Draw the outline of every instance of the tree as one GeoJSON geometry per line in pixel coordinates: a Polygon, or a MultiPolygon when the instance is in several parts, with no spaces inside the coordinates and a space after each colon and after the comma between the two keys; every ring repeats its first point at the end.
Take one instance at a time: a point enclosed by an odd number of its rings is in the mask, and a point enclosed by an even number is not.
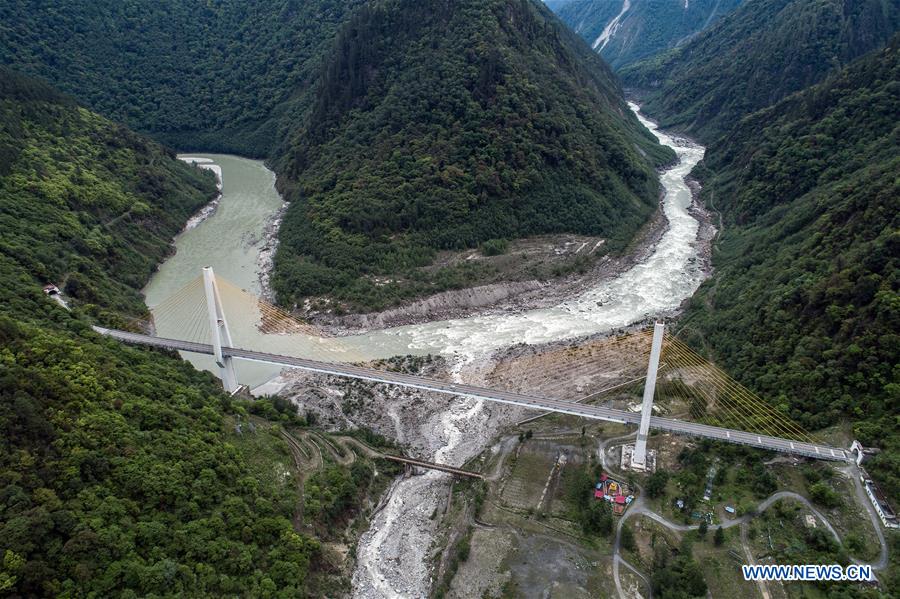
{"type": "Polygon", "coordinates": [[[613,516],[609,504],[605,501],[591,501],[584,513],[583,520],[583,528],[586,534],[594,534],[599,533],[607,536],[613,531],[613,516]]]}
{"type": "Polygon", "coordinates": [[[648,479],[645,488],[648,497],[655,498],[662,496],[665,491],[669,476],[666,471],[655,471],[648,479]]]}
{"type": "Polygon", "coordinates": [[[810,497],[813,501],[827,508],[833,508],[840,505],[840,497],[830,485],[823,480],[814,484],[809,487],[810,497]]]}
{"type": "Polygon", "coordinates": [[[482,253],[486,256],[495,256],[503,254],[508,250],[508,241],[504,239],[491,239],[482,243],[481,248],[482,253]]]}
{"type": "Polygon", "coordinates": [[[651,578],[654,594],[664,599],[684,599],[688,597],[701,597],[707,594],[707,586],[699,566],[689,554],[680,549],[677,556],[673,557],[661,546],[657,546],[654,555],[654,570],[651,578]]]}
{"type": "Polygon", "coordinates": [[[698,533],[701,538],[705,537],[708,531],[708,524],[706,520],[707,519],[702,519],[700,524],[698,528],[698,533]]]}
{"type": "Polygon", "coordinates": [[[724,529],[720,525],[715,531],[713,539],[716,546],[720,546],[724,544],[725,540],[725,536],[724,529]]]}
{"type": "Polygon", "coordinates": [[[636,548],[636,543],[634,533],[630,526],[624,525],[621,530],[621,536],[620,540],[622,548],[633,552],[636,548]]]}

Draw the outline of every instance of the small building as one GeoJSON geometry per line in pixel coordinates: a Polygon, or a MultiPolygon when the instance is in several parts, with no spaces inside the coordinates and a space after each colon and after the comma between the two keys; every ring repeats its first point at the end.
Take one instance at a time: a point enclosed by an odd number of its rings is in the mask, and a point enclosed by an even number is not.
{"type": "Polygon", "coordinates": [[[676,507],[680,510],[683,510],[685,505],[683,499],[677,499],[675,503],[676,507]]]}
{"type": "Polygon", "coordinates": [[[870,479],[865,471],[861,469],[861,473],[860,478],[863,484],[865,490],[877,514],[886,528],[896,529],[900,528],[900,521],[888,501],[886,497],[874,481],[870,479]]]}
{"type": "Polygon", "coordinates": [[[624,483],[610,478],[606,473],[601,473],[599,482],[595,483],[593,494],[594,500],[603,500],[612,504],[613,513],[617,515],[622,515],[627,507],[634,499],[634,495],[626,495],[629,491],[624,483]]]}
{"type": "Polygon", "coordinates": [[[729,505],[724,507],[725,511],[730,514],[735,514],[736,512],[735,508],[732,506],[729,505]]]}
{"type": "Polygon", "coordinates": [[[705,487],[703,499],[705,501],[709,501],[712,496],[713,485],[715,476],[717,472],[717,467],[715,463],[710,466],[707,475],[706,485],[705,487]]]}
{"type": "Polygon", "coordinates": [[[60,294],[59,288],[54,284],[48,284],[43,287],[44,293],[48,295],[56,295],[60,294]]]}
{"type": "Polygon", "coordinates": [[[858,440],[854,440],[850,448],[851,452],[856,452],[856,462],[857,466],[860,466],[874,456],[881,452],[879,448],[864,448],[858,440]]]}

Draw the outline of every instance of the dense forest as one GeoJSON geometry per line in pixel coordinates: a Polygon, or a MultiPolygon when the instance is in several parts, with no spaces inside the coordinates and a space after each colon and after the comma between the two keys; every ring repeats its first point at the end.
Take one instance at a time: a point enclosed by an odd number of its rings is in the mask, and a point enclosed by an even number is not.
{"type": "Polygon", "coordinates": [[[618,70],[639,60],[683,44],[693,36],[711,25],[738,6],[742,0],[629,0],[627,9],[622,13],[624,2],[612,0],[548,0],[547,4],[562,20],[594,47],[613,68],[618,70]],[[612,21],[621,13],[619,19],[611,27],[612,21]]]}
{"type": "Polygon", "coordinates": [[[842,423],[849,417],[854,423],[853,434],[863,443],[885,448],[870,467],[892,497],[900,497],[900,438],[896,421],[900,406],[900,295],[898,229],[900,141],[897,117],[900,112],[900,37],[895,37],[886,49],[873,53],[821,83],[747,118],[727,137],[710,147],[701,173],[704,183],[703,197],[707,205],[722,212],[726,225],[713,257],[717,275],[700,288],[689,308],[684,329],[696,346],[706,349],[749,386],[774,399],[780,409],[812,431],[842,423]]]}
{"type": "Polygon", "coordinates": [[[178,162],[170,151],[78,106],[72,100],[39,83],[0,67],[0,230],[0,254],[19,265],[32,279],[55,284],[76,299],[134,314],[143,310],[138,291],[168,251],[169,243],[190,215],[216,195],[213,175],[178,162]]]}
{"type": "Polygon", "coordinates": [[[648,135],[624,105],[617,82],[603,62],[537,0],[492,0],[488,2],[284,0],[252,5],[231,0],[191,4],[175,1],[77,2],[64,5],[38,0],[0,6],[0,50],[0,63],[46,79],[95,111],[179,149],[231,152],[269,159],[288,198],[295,201],[283,228],[274,281],[280,300],[288,306],[311,295],[329,293],[353,309],[382,307],[419,295],[469,285],[494,275],[472,264],[424,271],[438,250],[474,247],[489,241],[500,247],[506,239],[560,231],[610,236],[613,251],[627,243],[657,205],[654,166],[675,158],[648,135]]]}
{"type": "MultiPolygon", "coordinates": [[[[276,463],[241,449],[232,432],[234,420],[265,411],[266,400],[249,406],[222,393],[217,380],[173,355],[131,348],[95,335],[89,325],[97,319],[122,325],[127,317],[145,313],[138,292],[189,214],[217,193],[212,176],[178,161],[164,148],[92,113],[42,83],[0,69],[0,389],[0,594],[15,596],[300,596],[320,583],[312,571],[321,557],[319,535],[295,529],[299,498],[294,477],[271,479],[276,463]],[[46,281],[61,283],[73,310],[66,311],[40,291],[46,281]]],[[[318,510],[307,518],[336,522],[347,509],[354,509],[367,481],[365,470],[334,466],[317,486],[318,510]]],[[[291,461],[282,439],[262,431],[259,439],[291,461]]],[[[302,419],[268,407],[275,421],[302,419]]]]}
{"type": "Polygon", "coordinates": [[[614,248],[626,244],[657,206],[659,189],[653,166],[675,157],[656,142],[629,111],[611,72],[583,41],[561,25],[546,8],[531,0],[441,1],[386,0],[365,5],[341,29],[322,71],[310,120],[292,139],[284,157],[276,161],[285,195],[292,202],[282,226],[273,282],[280,301],[289,305],[311,295],[330,293],[355,308],[380,308],[412,296],[468,282],[450,273],[424,276],[414,270],[431,262],[437,250],[471,248],[485,241],[565,231],[610,236],[614,248]]]}
{"type": "Polygon", "coordinates": [[[747,114],[766,107],[789,95],[821,80],[835,69],[885,44],[900,25],[900,6],[895,0],[746,0],[737,9],[684,45],[634,64],[620,71],[624,85],[641,93],[644,109],[659,120],[661,125],[687,132],[704,142],[711,142],[747,114]]]}
{"type": "Polygon", "coordinates": [[[180,149],[228,152],[260,157],[268,156],[285,128],[290,129],[308,105],[310,88],[318,68],[322,51],[327,48],[339,22],[363,0],[279,0],[251,3],[235,0],[185,2],[178,0],[78,0],[62,4],[49,0],[0,3],[0,63],[48,80],[96,112],[180,149]]]}

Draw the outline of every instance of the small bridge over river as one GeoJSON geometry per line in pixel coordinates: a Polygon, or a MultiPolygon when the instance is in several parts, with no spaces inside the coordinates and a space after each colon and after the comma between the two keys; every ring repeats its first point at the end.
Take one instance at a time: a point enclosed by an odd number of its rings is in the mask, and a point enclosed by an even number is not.
{"type": "MultiPolygon", "coordinates": [[[[658,322],[654,328],[650,345],[640,411],[631,411],[587,403],[451,382],[400,372],[378,369],[356,363],[315,359],[234,347],[223,307],[220,287],[229,284],[215,277],[211,268],[205,268],[201,286],[196,282],[189,284],[203,291],[209,342],[170,338],[98,327],[94,331],[126,343],[213,356],[226,391],[233,392],[239,388],[232,361],[241,360],[270,364],[317,373],[404,387],[453,396],[514,405],[530,409],[565,414],[590,419],[637,425],[638,433],[632,464],[639,467],[645,463],[647,437],[651,429],[738,444],[822,460],[847,461],[853,459],[850,451],[819,442],[783,414],[731,380],[712,365],[704,363],[677,339],[668,337],[663,365],[670,372],[678,372],[689,384],[681,383],[679,388],[686,394],[700,422],[657,416],[652,413],[663,352],[664,326],[658,322]],[[736,423],[733,427],[709,424],[709,415],[719,414],[717,422],[736,423]],[[707,382],[703,387],[694,383],[701,378],[707,382]]],[[[316,335],[313,329],[253,296],[258,306],[254,316],[260,329],[279,334],[316,335]]]]}

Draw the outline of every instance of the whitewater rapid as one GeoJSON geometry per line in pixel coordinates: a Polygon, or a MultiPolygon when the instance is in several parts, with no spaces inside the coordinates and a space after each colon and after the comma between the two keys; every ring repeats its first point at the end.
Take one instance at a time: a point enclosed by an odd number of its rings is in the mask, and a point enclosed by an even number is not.
{"type": "MultiPolygon", "coordinates": [[[[691,212],[692,192],[685,178],[703,156],[704,148],[662,133],[653,123],[638,115],[641,122],[678,155],[678,163],[660,175],[664,193],[662,210],[668,227],[645,258],[624,272],[552,307],[515,313],[501,313],[397,327],[339,339],[355,355],[374,358],[406,354],[440,354],[448,357],[454,380],[468,382],[477,365],[496,350],[522,343],[539,344],[612,331],[649,318],[673,313],[697,289],[705,275],[701,256],[700,223],[691,212]]],[[[163,264],[145,290],[148,306],[159,306],[197,276],[207,264],[238,287],[259,293],[259,256],[270,249],[265,230],[284,204],[274,187],[274,176],[261,162],[223,155],[201,154],[188,159],[217,172],[224,187],[216,210],[175,239],[176,253],[163,264]]],[[[446,498],[449,478],[443,473],[434,472],[396,481],[357,548],[357,567],[353,577],[354,598],[419,597],[428,595],[431,545],[439,519],[430,517],[446,498]]],[[[427,422],[422,433],[433,450],[435,461],[458,465],[482,451],[496,435],[490,408],[476,400],[459,401],[427,422]]],[[[229,321],[237,345],[277,353],[315,357],[319,342],[290,335],[262,335],[255,320],[247,314],[229,321]]],[[[185,312],[156,320],[158,335],[183,336],[184,319],[196,316],[197,306],[182,302],[175,307],[185,312]]],[[[240,381],[255,386],[277,376],[278,368],[241,362],[237,367],[240,381]]],[[[199,367],[216,371],[208,357],[184,354],[199,367]]],[[[278,392],[278,383],[266,387],[265,392],[278,392]]]]}
{"type": "MultiPolygon", "coordinates": [[[[499,314],[413,325],[369,334],[398,336],[407,339],[410,349],[425,349],[455,356],[451,373],[455,381],[465,382],[466,367],[494,350],[519,343],[537,344],[608,331],[676,310],[695,291],[705,277],[700,257],[699,222],[691,213],[692,192],[685,178],[703,156],[704,148],[659,132],[655,124],[638,115],[642,123],[678,155],[678,163],[660,175],[665,192],[662,208],[669,225],[649,256],[624,273],[552,308],[528,311],[520,314],[499,314]]],[[[424,475],[402,479],[392,486],[385,507],[374,517],[369,530],[361,537],[357,550],[358,562],[353,578],[353,598],[362,599],[427,596],[432,585],[429,560],[438,519],[431,517],[446,501],[449,475],[432,471],[424,475]]],[[[476,455],[491,443],[496,433],[482,401],[471,399],[455,403],[440,418],[441,428],[432,432],[443,445],[435,452],[434,461],[459,465],[476,455]]],[[[631,105],[636,114],[639,106],[631,105]]]]}
{"type": "MultiPolygon", "coordinates": [[[[520,343],[538,344],[614,330],[648,318],[676,310],[699,286],[705,275],[700,255],[698,234],[700,223],[690,210],[693,198],[686,177],[703,156],[704,148],[660,132],[654,123],[638,115],[642,123],[657,136],[661,144],[671,147],[679,157],[678,163],[661,174],[660,179],[664,189],[663,210],[668,227],[648,257],[621,274],[553,307],[516,313],[502,313],[425,323],[376,331],[342,340],[357,347],[380,346],[406,347],[412,350],[446,354],[476,355],[520,343]]],[[[636,113],[639,106],[631,104],[636,113]]]]}

